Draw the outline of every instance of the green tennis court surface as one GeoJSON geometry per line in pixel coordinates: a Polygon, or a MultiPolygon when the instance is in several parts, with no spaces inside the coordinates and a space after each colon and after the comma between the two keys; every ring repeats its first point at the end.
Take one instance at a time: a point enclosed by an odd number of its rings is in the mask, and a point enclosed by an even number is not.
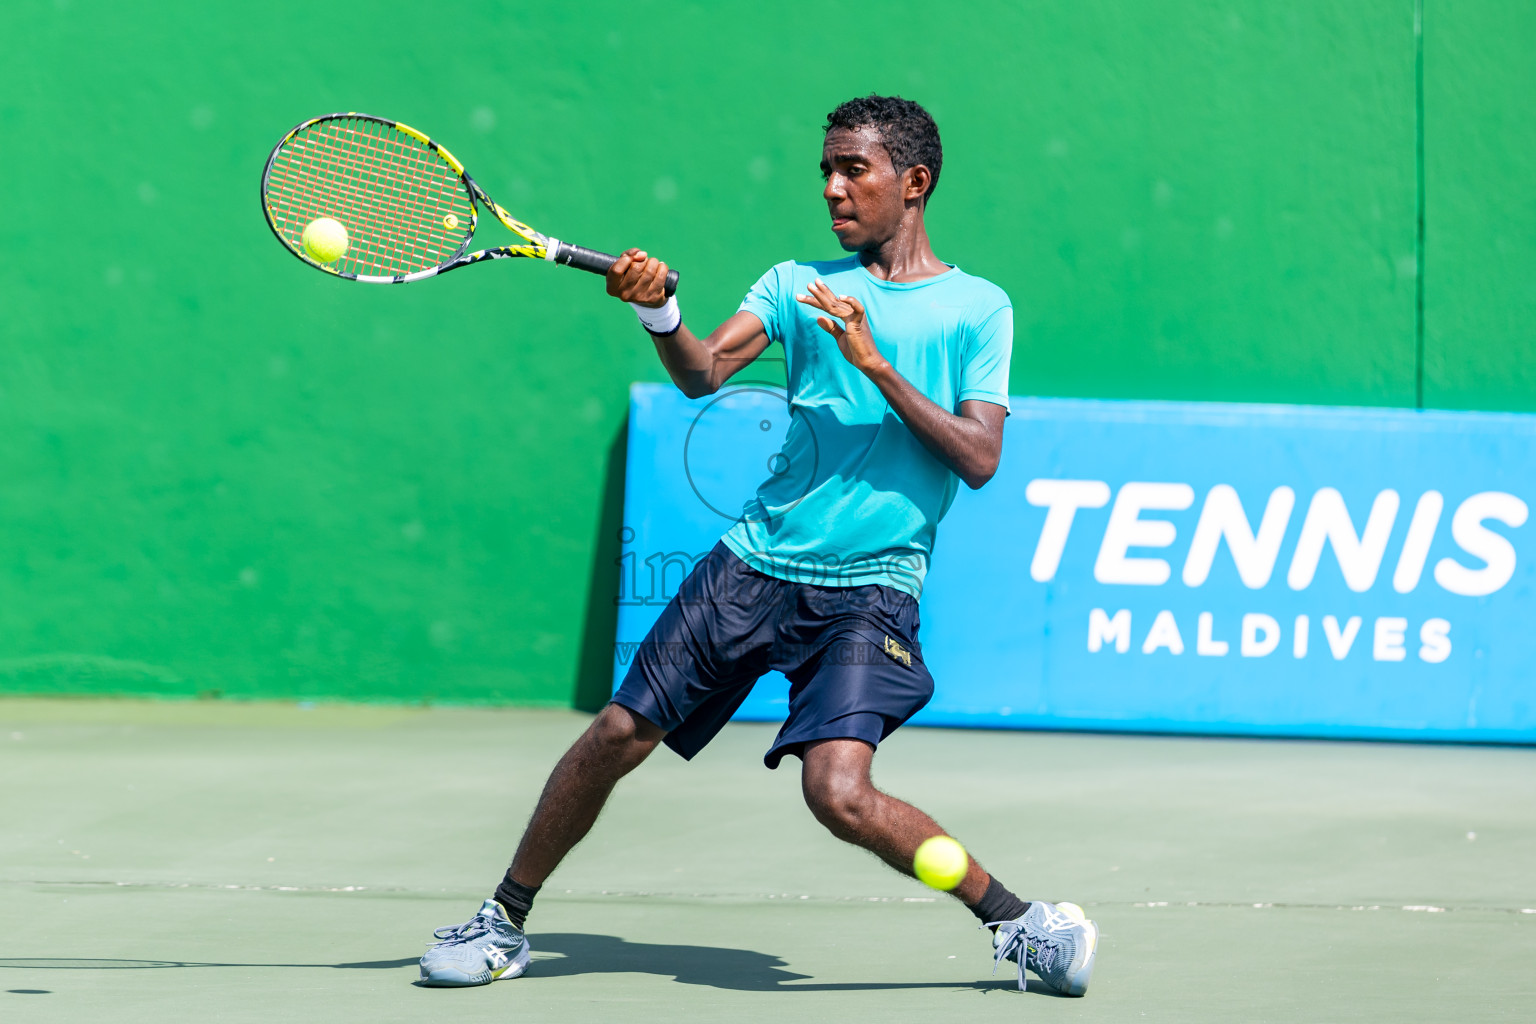
{"type": "Polygon", "coordinates": [[[431,928],[465,920],[498,879],[548,767],[587,719],[570,712],[0,700],[0,772],[6,825],[0,833],[0,1018],[9,1021],[856,1020],[1289,1021],[1530,1020],[1536,974],[1536,751],[1519,749],[904,730],[876,758],[877,782],[931,811],[1021,896],[1079,900],[1103,927],[1095,987],[1084,1001],[1017,993],[1011,973],[991,977],[988,945],[967,912],[824,834],[799,803],[797,761],[772,774],[760,766],[772,727],[735,725],[691,765],[663,750],[624,783],[594,833],[542,891],[529,925],[536,958],[527,978],[474,990],[424,990],[411,985],[431,928]]]}

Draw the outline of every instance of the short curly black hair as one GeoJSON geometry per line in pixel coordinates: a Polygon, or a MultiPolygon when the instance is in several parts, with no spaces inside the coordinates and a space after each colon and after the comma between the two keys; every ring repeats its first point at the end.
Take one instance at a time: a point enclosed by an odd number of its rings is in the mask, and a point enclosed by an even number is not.
{"type": "Polygon", "coordinates": [[[929,113],[918,103],[898,97],[873,94],[844,102],[829,114],[824,132],[840,129],[854,130],[870,126],[877,130],[898,174],[913,166],[922,165],[927,167],[931,174],[930,186],[924,198],[928,199],[936,188],[942,165],[942,147],[937,125],[929,113]]]}

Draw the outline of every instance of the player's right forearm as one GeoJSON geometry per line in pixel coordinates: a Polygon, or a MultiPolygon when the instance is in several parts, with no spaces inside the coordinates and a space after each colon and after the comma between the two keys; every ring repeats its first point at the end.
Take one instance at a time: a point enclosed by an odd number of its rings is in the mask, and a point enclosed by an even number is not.
{"type": "Polygon", "coordinates": [[[662,363],[678,388],[690,398],[700,398],[717,392],[730,377],[755,360],[770,342],[762,323],[753,312],[739,311],[703,338],[699,338],[684,324],[671,334],[652,337],[662,363]]]}
{"type": "Polygon", "coordinates": [[[662,363],[675,385],[689,398],[703,397],[717,391],[720,383],[716,378],[716,357],[705,344],[692,333],[686,325],[681,325],[677,331],[669,335],[652,335],[652,339],[662,363]]]}

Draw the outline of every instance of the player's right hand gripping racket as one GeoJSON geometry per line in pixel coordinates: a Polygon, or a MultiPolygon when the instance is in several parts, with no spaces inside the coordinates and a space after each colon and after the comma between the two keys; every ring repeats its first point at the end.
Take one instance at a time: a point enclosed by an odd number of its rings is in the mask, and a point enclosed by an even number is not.
{"type": "MultiPolygon", "coordinates": [[[[511,216],[474,181],[455,157],[427,136],[399,122],[357,113],[338,113],[306,120],[287,133],[270,154],[261,181],[262,203],[269,226],[282,245],[308,265],[343,278],[369,283],[414,282],[481,261],[518,257],[541,259],[602,275],[618,257],[548,237],[511,216]],[[328,263],[313,258],[302,243],[305,228],[317,218],[332,218],[347,230],[345,254],[328,263]],[[468,252],[478,220],[477,202],[528,243],[468,252]]],[[[679,273],[669,270],[664,287],[668,297],[675,292],[679,273]]]]}

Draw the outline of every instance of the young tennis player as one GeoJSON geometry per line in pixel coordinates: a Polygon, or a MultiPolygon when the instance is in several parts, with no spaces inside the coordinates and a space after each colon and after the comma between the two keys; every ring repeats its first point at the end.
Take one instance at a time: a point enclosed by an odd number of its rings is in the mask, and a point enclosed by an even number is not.
{"type": "MultiPolygon", "coordinates": [[[[618,692],[554,768],[502,883],[468,923],[441,930],[420,964],[427,985],[477,985],[522,974],[531,956],[523,926],[540,886],[591,827],[616,783],[662,743],[690,759],[718,733],[761,674],[778,669],[791,681],[788,718],[765,758],[772,769],[788,754],[801,758],[803,795],[813,815],[838,838],[866,849],[909,876],[919,843],[944,831],[926,813],[875,788],[869,771],[876,746],[928,702],[934,689],[918,640],[918,603],[937,526],[962,482],[978,489],[995,473],[1001,449],[1012,338],[1012,309],[1003,290],[937,259],[923,223],[943,162],[937,125],[920,105],[900,98],[871,96],[845,102],[828,116],[821,162],[832,230],[849,256],[839,261],[780,263],[753,285],[737,313],[704,337],[688,329],[675,298],[664,298],[665,263],[630,249],[608,271],[608,292],[634,306],[671,378],[690,397],[710,395],[775,341],[785,346],[791,417],[779,473],[769,477],[719,544],[697,564],[646,638],[618,692]]],[[[1089,985],[1098,931],[1075,905],[1022,901],[973,860],[954,893],[993,933],[994,961],[1015,960],[1022,989],[1026,965],[1058,992],[1080,996],[1089,985]]]]}

